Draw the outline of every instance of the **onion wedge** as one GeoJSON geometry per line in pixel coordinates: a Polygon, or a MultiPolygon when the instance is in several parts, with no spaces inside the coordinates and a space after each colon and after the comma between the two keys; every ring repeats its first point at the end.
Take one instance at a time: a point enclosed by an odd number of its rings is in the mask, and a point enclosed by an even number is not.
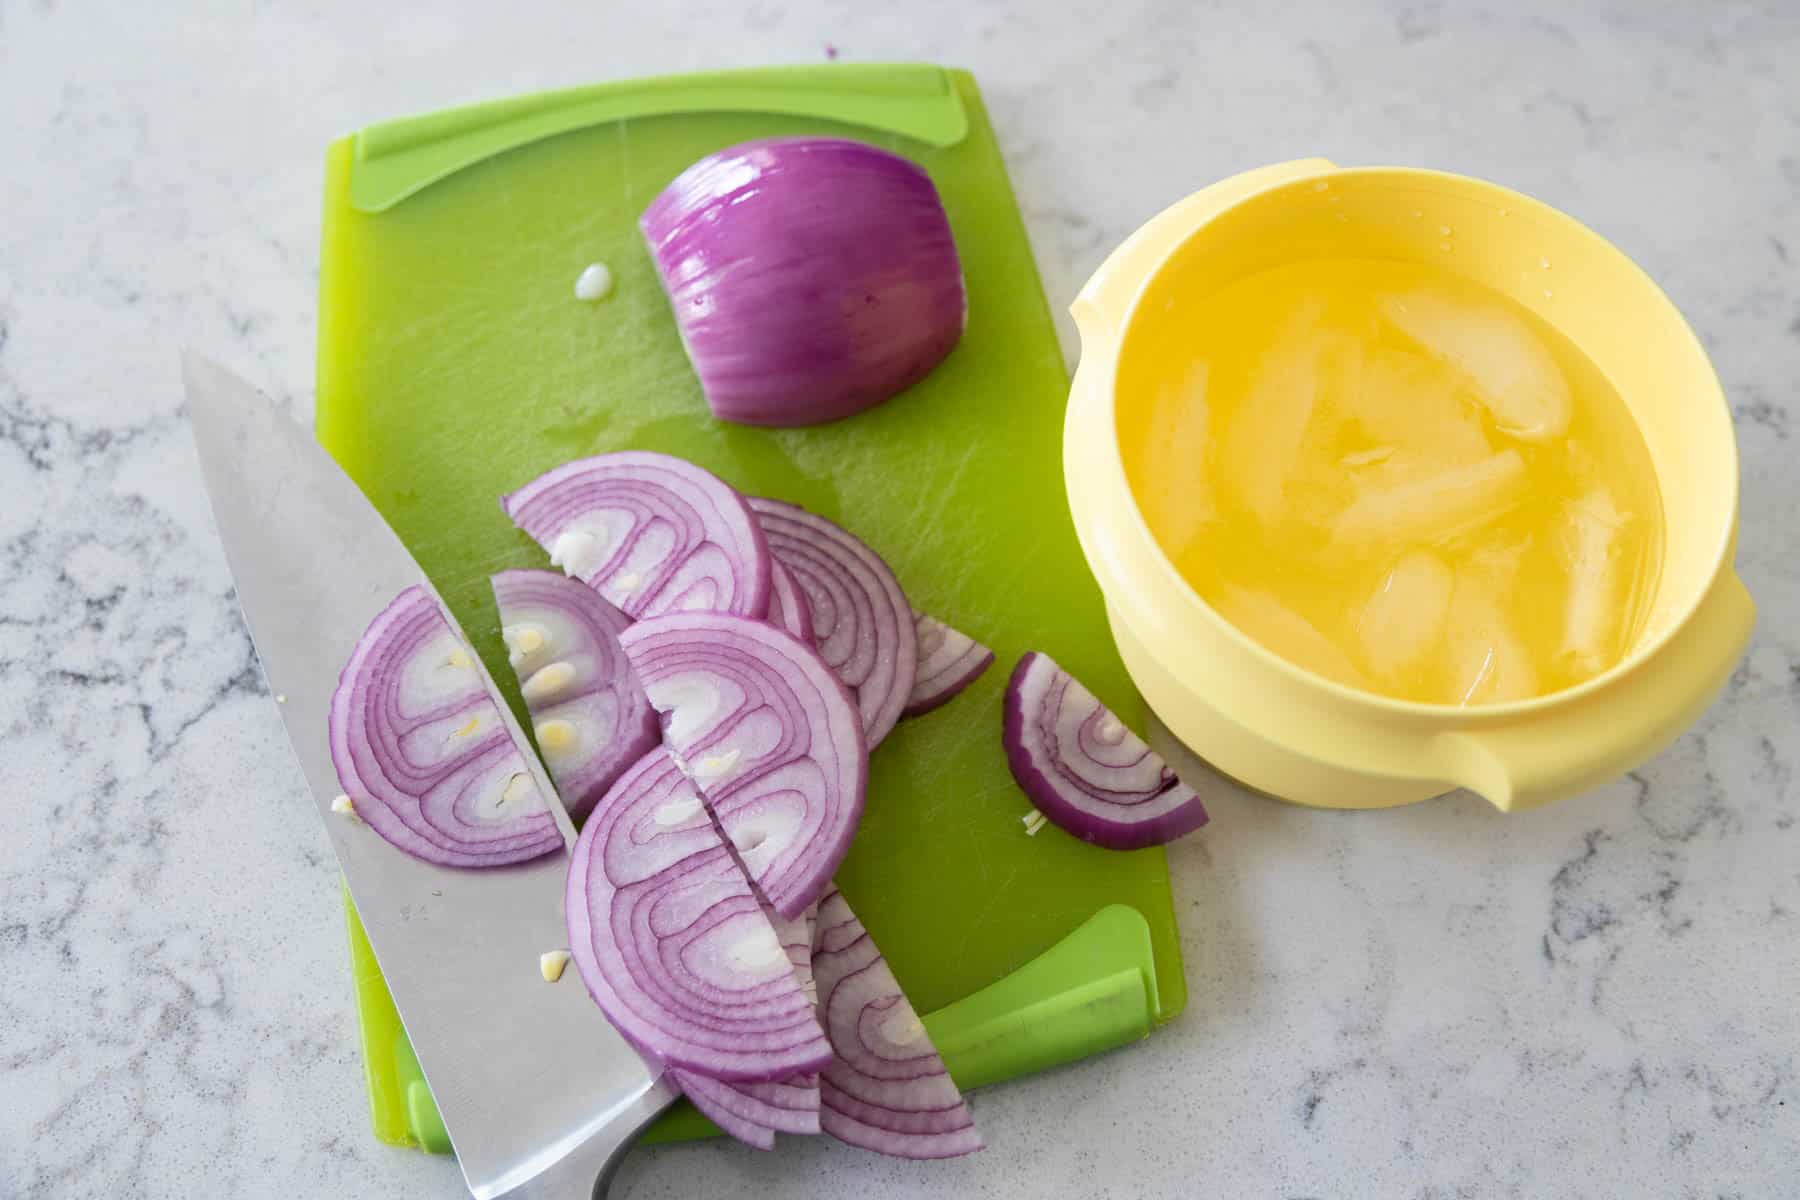
{"type": "Polygon", "coordinates": [[[1003,740],[1012,773],[1034,806],[1066,831],[1089,842],[1112,849],[1133,849],[1168,842],[1203,825],[1208,818],[1198,794],[1179,780],[1170,768],[1080,683],[1040,652],[1029,652],[1020,659],[1010,678],[1005,702],[1003,740]]]}
{"type": "Polygon", "coordinates": [[[923,715],[947,702],[981,675],[994,662],[993,651],[926,614],[915,611],[914,615],[918,663],[915,679],[902,714],[907,717],[923,715]]]}

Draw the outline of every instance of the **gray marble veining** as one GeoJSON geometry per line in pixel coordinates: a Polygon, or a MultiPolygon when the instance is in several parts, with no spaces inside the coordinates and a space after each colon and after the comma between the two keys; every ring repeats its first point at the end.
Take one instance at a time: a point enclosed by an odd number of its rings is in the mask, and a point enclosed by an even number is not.
{"type": "Polygon", "coordinates": [[[320,151],[330,136],[373,119],[468,99],[608,77],[768,61],[924,59],[970,65],[983,82],[1052,300],[1060,308],[1110,247],[1165,202],[1240,168],[1305,154],[1434,165],[1494,177],[1564,208],[1604,231],[1662,282],[1705,339],[1737,412],[1744,471],[1740,567],[1763,612],[1752,650],[1724,697],[1678,745],[1633,775],[1580,800],[1506,819],[1467,796],[1382,814],[1310,813],[1242,796],[1220,803],[1212,828],[1172,850],[1192,998],[1186,1016],[1135,1048],[976,1096],[988,1151],[951,1165],[896,1164],[819,1141],[761,1156],[724,1144],[637,1153],[617,1189],[632,1199],[705,1196],[1790,1197],[1800,1193],[1800,571],[1794,389],[1800,368],[1800,13],[1789,0],[1726,5],[1087,3],[1057,10],[1025,4],[595,6],[153,5],[0,0],[0,722],[8,797],[0,807],[0,1196],[455,1196],[453,1164],[375,1144],[367,1128],[333,868],[249,653],[182,427],[177,348],[194,344],[233,362],[303,417],[310,409],[320,151]]]}

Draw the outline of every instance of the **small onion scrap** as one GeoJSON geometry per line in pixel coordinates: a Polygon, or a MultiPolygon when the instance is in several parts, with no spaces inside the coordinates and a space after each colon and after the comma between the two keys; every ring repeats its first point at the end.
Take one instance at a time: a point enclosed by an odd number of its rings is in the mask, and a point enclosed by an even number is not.
{"type": "Polygon", "coordinates": [[[908,717],[923,715],[947,702],[980,676],[995,661],[993,651],[925,613],[913,613],[918,650],[918,664],[914,682],[902,715],[908,717]]]}
{"type": "Polygon", "coordinates": [[[645,210],[639,223],[670,301],[679,331],[714,416],[727,421],[766,426],[795,426],[840,419],[878,404],[924,378],[961,339],[967,310],[961,269],[947,216],[929,175],[907,159],[866,143],[838,138],[791,137],[741,143],[705,157],[684,170],[645,210]]]}
{"type": "Polygon", "coordinates": [[[813,958],[821,1012],[835,1057],[822,1073],[820,1123],[823,1131],[849,1144],[895,1156],[920,1159],[953,1157],[979,1150],[983,1144],[972,1117],[926,1031],[873,942],[834,886],[820,903],[813,958]]]}
{"type": "Polygon", "coordinates": [[[370,624],[343,669],[329,709],[328,730],[332,761],[355,815],[396,847],[426,862],[457,867],[491,867],[526,861],[562,848],[562,836],[507,728],[471,653],[426,588],[416,585],[403,590],[370,624]]]}
{"type": "Polygon", "coordinates": [[[1198,793],[1181,782],[1171,769],[1084,687],[1043,653],[1029,652],[1020,659],[1010,678],[1005,700],[1003,742],[1014,778],[1036,808],[1062,828],[1085,841],[1113,849],[1135,849],[1168,842],[1204,825],[1208,818],[1198,793]]]}
{"type": "Polygon", "coordinates": [[[501,499],[510,518],[549,553],[553,564],[592,587],[629,616],[637,619],[677,611],[722,611],[755,618],[765,615],[769,597],[769,559],[763,537],[740,495],[716,477],[686,460],[652,452],[630,451],[595,456],[560,466],[501,499]]]}
{"type": "Polygon", "coordinates": [[[860,724],[847,696],[816,651],[765,623],[714,613],[680,613],[638,622],[621,635],[620,642],[652,705],[664,715],[663,741],[705,797],[748,871],[775,912],[792,917],[818,898],[846,854],[863,810],[867,779],[867,753],[860,724]]]}
{"type": "Polygon", "coordinates": [[[748,500],[763,531],[771,556],[791,572],[807,600],[814,631],[814,644],[827,664],[854,696],[871,751],[890,732],[908,701],[917,671],[918,643],[908,602],[892,570],[867,545],[831,521],[789,503],[753,497],[748,500]]]}
{"type": "Polygon", "coordinates": [[[582,820],[622,772],[660,741],[659,722],[619,645],[618,636],[632,622],[601,595],[578,581],[549,571],[511,570],[493,576],[491,582],[511,663],[532,719],[543,760],[573,820],[582,820]]]}
{"type": "Polygon", "coordinates": [[[628,1040],[669,1065],[723,1080],[781,1080],[823,1068],[831,1054],[806,995],[799,986],[780,941],[695,791],[667,751],[659,747],[642,757],[608,792],[584,827],[572,855],[565,904],[572,954],[585,984],[603,1012],[628,1040]]]}

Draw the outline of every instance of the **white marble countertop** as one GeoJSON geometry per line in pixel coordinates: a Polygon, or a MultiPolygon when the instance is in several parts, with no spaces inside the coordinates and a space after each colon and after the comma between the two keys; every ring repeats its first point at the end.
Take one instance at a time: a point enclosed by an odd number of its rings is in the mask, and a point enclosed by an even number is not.
{"type": "Polygon", "coordinates": [[[1212,829],[1172,849],[1192,1000],[1183,1018],[1135,1048],[975,1096],[989,1150],[955,1164],[898,1164],[817,1140],[760,1156],[723,1143],[634,1153],[616,1193],[634,1199],[711,1196],[1794,1197],[1800,1188],[1800,610],[1800,410],[1800,12],[1790,0],[1753,4],[1448,4],[1084,3],[1058,17],[1025,3],[849,6],[719,3],[678,15],[658,5],[220,5],[207,14],[152,5],[0,0],[0,763],[0,1196],[458,1196],[452,1162],[377,1145],[368,1131],[334,870],[254,666],[189,455],[175,353],[189,343],[229,360],[305,416],[310,412],[321,152],[330,136],[369,121],[464,100],[610,77],[769,61],[926,59],[971,66],[983,83],[1053,302],[1060,309],[1109,247],[1167,201],[1240,168],[1303,154],[1436,165],[1500,179],[1574,213],[1616,241],[1668,289],[1705,339],[1738,415],[1744,471],[1740,568],[1763,612],[1751,655],[1698,727],[1634,777],[1551,809],[1504,819],[1467,796],[1379,814],[1319,814],[1247,798],[1220,803],[1212,829]]]}

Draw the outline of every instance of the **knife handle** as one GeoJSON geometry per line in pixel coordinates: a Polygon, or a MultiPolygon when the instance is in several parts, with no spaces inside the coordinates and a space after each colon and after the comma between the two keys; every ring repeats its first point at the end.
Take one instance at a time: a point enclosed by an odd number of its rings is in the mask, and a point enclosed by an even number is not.
{"type": "Polygon", "coordinates": [[[492,1193],[496,1200],[605,1200],[611,1182],[632,1143],[648,1124],[674,1101],[678,1094],[664,1079],[658,1079],[648,1090],[624,1108],[610,1114],[596,1132],[546,1168],[507,1191],[492,1193]]]}

